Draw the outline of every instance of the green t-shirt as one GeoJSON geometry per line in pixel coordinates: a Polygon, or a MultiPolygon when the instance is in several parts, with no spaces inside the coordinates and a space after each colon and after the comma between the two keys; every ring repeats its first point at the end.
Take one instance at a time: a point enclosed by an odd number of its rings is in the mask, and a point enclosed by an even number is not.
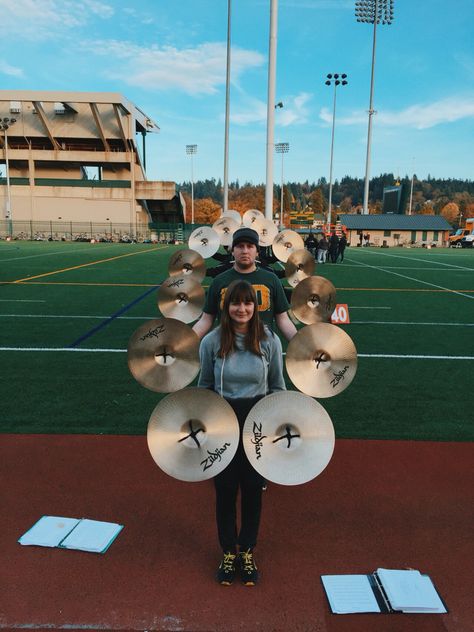
{"type": "Polygon", "coordinates": [[[239,279],[249,282],[253,287],[257,296],[259,315],[265,323],[271,326],[275,315],[288,311],[290,307],[281,284],[277,276],[272,273],[265,270],[259,269],[249,273],[240,273],[232,268],[216,276],[209,288],[206,299],[205,305],[203,311],[206,313],[219,316],[222,308],[226,289],[230,285],[232,281],[239,279]]]}

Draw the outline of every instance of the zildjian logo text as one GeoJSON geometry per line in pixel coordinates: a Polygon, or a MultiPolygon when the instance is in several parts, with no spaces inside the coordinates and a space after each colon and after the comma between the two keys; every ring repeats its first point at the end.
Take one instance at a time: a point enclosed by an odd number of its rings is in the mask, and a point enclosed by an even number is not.
{"type": "Polygon", "coordinates": [[[178,287],[184,283],[184,279],[182,278],[180,278],[175,281],[171,281],[167,286],[168,288],[177,287],[178,287]]]}
{"type": "Polygon", "coordinates": [[[262,455],[261,454],[261,450],[263,446],[262,440],[268,437],[262,434],[262,424],[258,424],[254,422],[253,427],[253,434],[255,436],[251,439],[251,443],[255,445],[256,459],[260,459],[262,455]]]}
{"type": "Polygon", "coordinates": [[[158,338],[160,334],[165,332],[165,326],[163,325],[159,325],[154,329],[150,330],[143,336],[139,339],[142,341],[148,338],[152,338],[154,337],[158,338]]]}
{"type": "Polygon", "coordinates": [[[227,449],[231,445],[226,441],[223,446],[216,448],[213,452],[207,451],[209,456],[204,459],[200,464],[204,466],[202,471],[205,471],[211,467],[216,461],[221,461],[222,455],[227,449]]]}
{"type": "Polygon", "coordinates": [[[174,259],[172,259],[172,264],[174,265],[178,263],[178,262],[182,260],[183,256],[181,253],[178,253],[174,259]]]}
{"type": "Polygon", "coordinates": [[[334,377],[330,382],[334,388],[338,385],[340,381],[344,379],[345,374],[349,368],[347,364],[343,369],[336,373],[333,373],[334,377]]]}

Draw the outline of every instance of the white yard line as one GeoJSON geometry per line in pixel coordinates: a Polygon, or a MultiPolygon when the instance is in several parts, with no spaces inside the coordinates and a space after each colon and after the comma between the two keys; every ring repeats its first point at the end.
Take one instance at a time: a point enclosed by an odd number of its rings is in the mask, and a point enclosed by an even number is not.
{"type": "MultiPolygon", "coordinates": [[[[93,348],[54,348],[32,347],[0,347],[0,351],[11,352],[74,352],[97,353],[127,353],[127,349],[93,348]]],[[[358,358],[375,358],[398,359],[413,359],[436,360],[474,360],[474,356],[452,356],[424,355],[380,354],[358,354],[358,358]]]]}
{"type": "MultiPolygon", "coordinates": [[[[59,254],[68,254],[76,252],[86,252],[85,247],[84,249],[64,250],[59,251],[55,251],[33,255],[29,255],[11,258],[0,258],[0,263],[3,263],[7,261],[25,260],[27,259],[47,256],[59,254]]],[[[109,245],[99,246],[94,246],[94,251],[101,249],[113,247],[110,243],[109,245]]]]}
{"type": "Polygon", "coordinates": [[[374,309],[385,310],[389,310],[393,309],[391,307],[381,306],[376,307],[374,306],[350,306],[350,310],[357,309],[374,309]]]}
{"type": "Polygon", "coordinates": [[[394,325],[425,326],[450,326],[473,327],[474,323],[467,323],[445,322],[415,322],[393,321],[351,321],[350,325],[351,324],[365,324],[388,325],[394,325]]]}
{"type": "MultiPolygon", "coordinates": [[[[448,272],[452,272],[452,270],[448,268],[419,267],[401,266],[385,266],[386,269],[403,270],[427,271],[448,272]]],[[[458,269],[462,271],[470,272],[474,272],[474,268],[459,267],[458,269]]],[[[343,263],[342,265],[345,267],[358,267],[358,265],[347,264],[343,263]]],[[[445,264],[439,263],[439,265],[449,265],[445,264]]],[[[338,264],[339,266],[342,264],[338,264]]]]}
{"type": "MultiPolygon", "coordinates": [[[[424,261],[428,262],[426,259],[400,255],[391,254],[386,252],[382,252],[378,250],[376,252],[365,249],[364,253],[372,255],[381,255],[387,257],[400,258],[404,260],[411,260],[419,262],[424,261]]],[[[436,255],[430,255],[430,260],[429,262],[443,266],[446,266],[458,269],[466,270],[474,272],[474,268],[471,268],[443,262],[437,262],[431,258],[436,255]]]]}
{"type": "MultiPolygon", "coordinates": [[[[77,319],[93,319],[106,320],[112,317],[110,315],[106,316],[90,315],[59,315],[37,314],[0,314],[0,318],[36,318],[42,318],[77,319]]],[[[114,320],[122,319],[131,320],[148,320],[156,318],[160,318],[159,314],[151,316],[117,316],[114,320]]]]}
{"type": "Polygon", "coordinates": [[[470,299],[474,299],[474,295],[469,295],[462,292],[458,291],[425,281],[418,279],[389,270],[383,267],[370,265],[364,262],[359,262],[355,260],[350,259],[350,260],[360,264],[362,266],[367,267],[381,271],[398,276],[402,278],[414,281],[418,283],[426,285],[462,296],[470,299]]]}

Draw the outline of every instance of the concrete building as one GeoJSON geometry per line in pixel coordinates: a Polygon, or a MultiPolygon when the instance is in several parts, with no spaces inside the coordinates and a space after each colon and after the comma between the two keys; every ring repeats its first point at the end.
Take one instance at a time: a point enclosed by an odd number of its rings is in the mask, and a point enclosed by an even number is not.
{"type": "Polygon", "coordinates": [[[20,222],[50,222],[61,223],[84,222],[107,225],[111,223],[129,225],[131,232],[148,227],[151,222],[182,222],[183,214],[182,199],[173,182],[149,181],[146,177],[146,134],[159,132],[159,126],[137,107],[118,93],[104,93],[2,90],[0,94],[0,123],[5,122],[9,128],[0,132],[0,196],[1,218],[8,221],[8,209],[10,205],[13,226],[20,222]]]}
{"type": "Polygon", "coordinates": [[[368,234],[370,238],[370,245],[381,246],[424,245],[430,245],[445,246],[449,233],[452,227],[443,216],[423,215],[411,215],[389,214],[375,215],[341,214],[339,218],[342,225],[346,227],[348,243],[355,247],[358,243],[365,244],[363,236],[368,234]]]}

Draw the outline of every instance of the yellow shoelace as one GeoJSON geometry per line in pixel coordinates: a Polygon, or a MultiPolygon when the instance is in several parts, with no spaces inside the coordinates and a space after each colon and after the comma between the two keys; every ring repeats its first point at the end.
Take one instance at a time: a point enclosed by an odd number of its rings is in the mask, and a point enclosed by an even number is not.
{"type": "Polygon", "coordinates": [[[224,555],[223,564],[223,568],[225,571],[229,571],[233,570],[235,558],[236,558],[236,555],[231,553],[225,553],[224,555]]]}
{"type": "Polygon", "coordinates": [[[252,552],[248,551],[245,551],[240,553],[241,556],[243,560],[243,564],[244,570],[248,571],[252,571],[256,568],[255,564],[253,560],[253,556],[252,552]]]}

